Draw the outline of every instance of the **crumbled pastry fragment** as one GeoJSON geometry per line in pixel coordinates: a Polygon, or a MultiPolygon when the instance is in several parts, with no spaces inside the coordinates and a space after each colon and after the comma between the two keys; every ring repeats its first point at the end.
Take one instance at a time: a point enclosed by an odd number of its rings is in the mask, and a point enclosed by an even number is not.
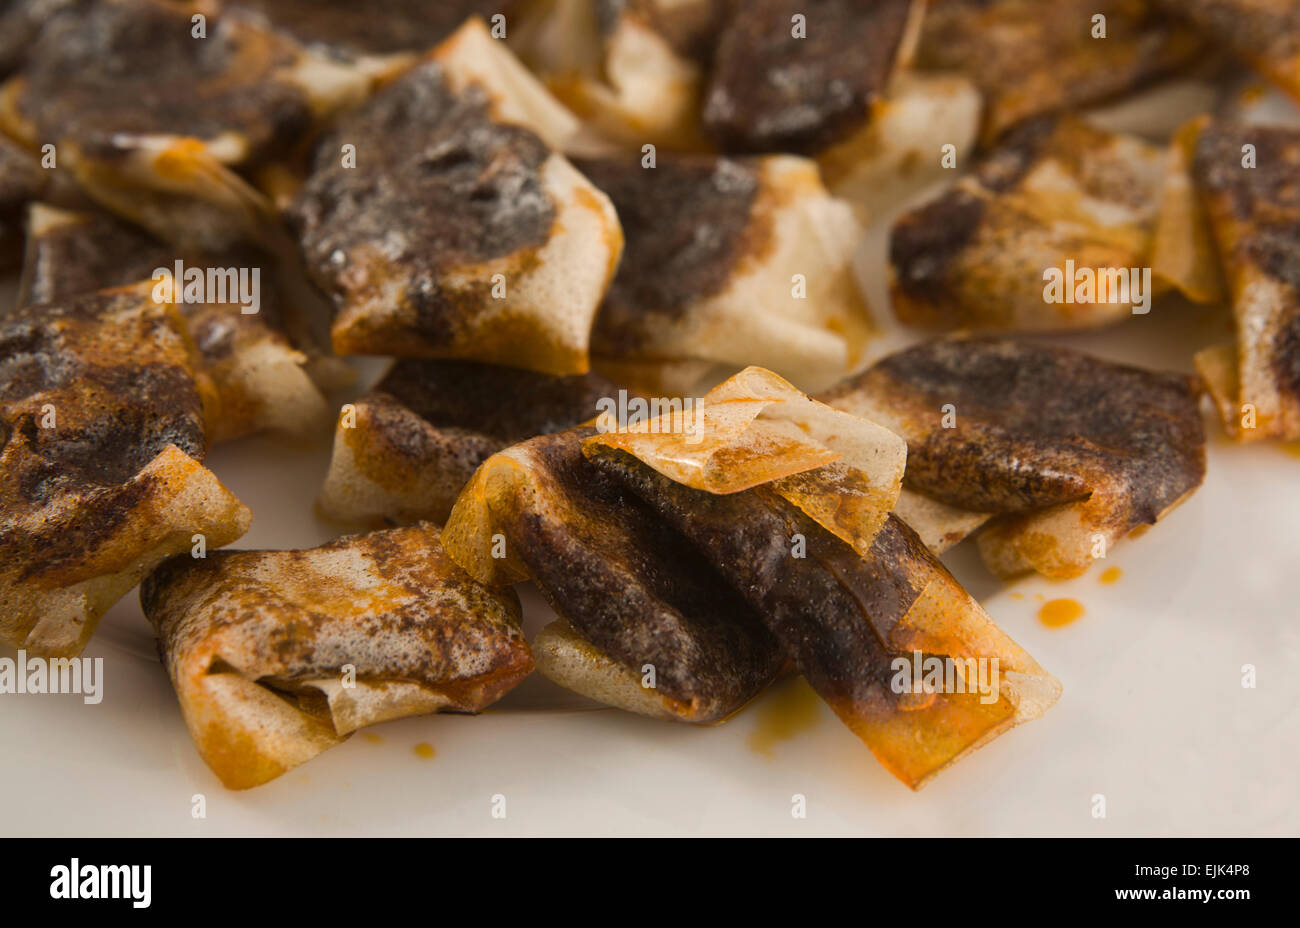
{"type": "Polygon", "coordinates": [[[1047,4],[1032,0],[929,0],[917,54],[917,65],[920,69],[961,73],[972,80],[986,99],[980,140],[988,145],[1017,124],[1050,113],[1076,109],[1122,95],[1180,70],[1200,57],[1204,48],[1195,33],[1145,0],[1054,0],[1047,4]],[[1094,37],[1094,16],[1105,16],[1105,38],[1094,37]]]}
{"type": "Polygon", "coordinates": [[[406,360],[397,362],[370,392],[341,413],[335,433],[333,456],[320,501],[325,514],[344,521],[386,519],[402,522],[424,519],[445,522],[457,497],[480,464],[497,451],[537,435],[561,431],[596,417],[600,399],[617,397],[619,387],[596,374],[553,376],[529,371],[461,361],[406,360]]]}
{"type": "Polygon", "coordinates": [[[725,496],[694,489],[673,481],[625,453],[601,444],[586,445],[596,466],[633,491],[690,541],[696,553],[739,591],[789,652],[808,682],[892,774],[915,790],[941,770],[1015,726],[1038,717],[1060,697],[1061,685],[1005,634],[930,553],[907,525],[890,515],[866,552],[855,551],[765,485],[725,496]],[[908,665],[930,657],[946,660],[953,686],[925,687],[923,677],[900,686],[899,660],[908,665]],[[797,538],[806,546],[799,557],[793,553],[797,538]]]}
{"type": "Polygon", "coordinates": [[[846,414],[807,397],[777,375],[758,367],[750,367],[717,386],[689,408],[670,408],[637,422],[620,423],[606,414],[596,421],[599,432],[584,442],[585,447],[603,446],[627,452],[677,483],[716,494],[731,494],[764,484],[862,554],[866,552],[898,499],[906,461],[906,444],[898,435],[863,417],[846,414]]]}
{"type": "Polygon", "coordinates": [[[1194,492],[1205,477],[1205,437],[1198,406],[1200,384],[1193,376],[1159,373],[1102,361],[1067,349],[1036,346],[1003,338],[934,340],[891,355],[818,398],[832,407],[879,422],[908,440],[907,487],[950,508],[922,510],[927,535],[940,548],[954,542],[952,536],[994,518],[978,537],[981,554],[992,572],[1007,577],[1033,570],[1055,579],[1077,576],[1118,541],[1141,526],[1155,523],[1194,492]]]}
{"type": "Polygon", "coordinates": [[[54,143],[61,168],[69,169],[86,193],[107,208],[149,229],[161,238],[197,248],[221,249],[238,240],[262,241],[275,233],[269,202],[235,171],[251,168],[293,145],[321,117],[365,95],[370,79],[357,70],[308,51],[235,13],[207,15],[204,35],[199,35],[190,15],[202,6],[158,0],[100,0],[80,15],[59,17],[42,30],[26,69],[0,88],[0,127],[32,150],[54,143]]]}
{"type": "Polygon", "coordinates": [[[1300,439],[1300,129],[1215,123],[1206,126],[1196,139],[1193,170],[1228,286],[1237,332],[1236,346],[1210,347],[1196,356],[1197,367],[1209,387],[1227,433],[1239,441],[1273,438],[1300,439]]]}
{"type": "Polygon", "coordinates": [[[784,663],[784,652],[738,594],[690,550],[685,540],[582,456],[582,439],[593,432],[588,428],[537,437],[494,455],[480,467],[454,507],[443,534],[448,553],[478,581],[496,585],[532,579],[562,620],[542,631],[535,640],[539,671],[559,684],[594,699],[652,717],[699,723],[721,721],[740,709],[774,678],[784,663]]]}
{"type": "Polygon", "coordinates": [[[622,236],[613,207],[552,145],[568,133],[571,119],[499,42],[490,38],[481,20],[471,20],[432,54],[345,117],[317,146],[313,169],[288,214],[312,278],[337,304],[331,334],[336,352],[482,361],[561,375],[587,372],[591,324],[622,251],[622,236]],[[345,167],[339,151],[346,144],[356,146],[356,168],[345,167]]]}
{"type": "Polygon", "coordinates": [[[512,591],[493,591],[476,583],[445,555],[435,526],[417,526],[344,537],[314,549],[280,551],[219,551],[199,560],[180,555],[159,567],[142,585],[141,603],[158,636],[160,651],[180,701],[182,713],[200,755],[227,788],[244,789],[264,784],[347,738],[354,730],[385,721],[442,711],[479,712],[499,699],[531,672],[534,664],[520,626],[520,606],[512,591]]]}
{"type": "Polygon", "coordinates": [[[232,542],[247,530],[252,514],[200,462],[205,451],[203,393],[209,390],[176,306],[154,302],[149,283],[22,308],[0,322],[0,504],[0,641],[41,655],[70,656],[80,653],[102,615],[158,563],[201,542],[209,550],[232,542]]]}
{"type": "Polygon", "coordinates": [[[211,255],[183,254],[141,231],[103,214],[66,211],[35,203],[30,213],[28,250],[20,303],[44,303],[145,280],[157,280],[157,271],[172,272],[178,259],[191,274],[216,269],[220,276],[212,278],[227,288],[227,301],[181,301],[180,308],[201,357],[203,370],[211,377],[218,401],[207,417],[208,439],[214,443],[265,430],[296,436],[312,435],[328,425],[329,413],[324,397],[303,368],[308,356],[295,349],[278,328],[278,310],[265,256],[246,248],[211,255]],[[258,313],[245,313],[238,276],[242,271],[245,283],[256,284],[258,313]],[[256,282],[251,275],[255,268],[260,273],[256,282]]]}
{"type": "Polygon", "coordinates": [[[1148,267],[1164,171],[1162,150],[1137,138],[1104,132],[1075,119],[1050,117],[1023,125],[1005,137],[974,169],[942,194],[898,218],[890,237],[891,286],[896,316],[909,325],[945,329],[1053,330],[1085,328],[1109,324],[1150,309],[1151,287],[1146,286],[1141,271],[1148,267]],[[1058,292],[1051,292],[1049,273],[1059,273],[1058,292]]]}
{"type": "Polygon", "coordinates": [[[828,379],[851,368],[873,327],[851,267],[861,230],[847,205],[828,196],[811,161],[789,156],[735,159],[725,157],[664,155],[651,170],[634,155],[575,160],[578,169],[613,200],[626,240],[624,254],[592,332],[592,352],[602,363],[643,364],[696,360],[735,365],[755,363],[798,379],[828,379]]]}

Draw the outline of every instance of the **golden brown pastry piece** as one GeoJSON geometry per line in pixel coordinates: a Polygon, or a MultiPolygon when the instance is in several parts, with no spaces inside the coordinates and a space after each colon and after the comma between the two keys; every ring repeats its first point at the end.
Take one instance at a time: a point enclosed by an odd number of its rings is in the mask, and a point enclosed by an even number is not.
{"type": "Polygon", "coordinates": [[[206,249],[220,249],[239,239],[260,240],[270,234],[270,205],[235,170],[251,168],[294,143],[321,116],[364,95],[370,80],[358,71],[308,51],[234,13],[206,15],[201,36],[191,16],[210,7],[157,0],[99,0],[80,15],[63,16],[46,25],[31,53],[29,66],[0,89],[0,127],[32,150],[50,142],[56,146],[59,168],[70,170],[89,197],[167,240],[206,249]]]}
{"type": "Polygon", "coordinates": [[[618,396],[618,386],[594,373],[560,377],[472,362],[407,360],[397,362],[370,392],[343,411],[336,427],[333,456],[319,503],[328,516],[347,521],[386,519],[403,522],[425,519],[443,523],[455,500],[480,464],[499,450],[532,437],[569,428],[596,417],[599,399],[618,396]]]}
{"type": "Polygon", "coordinates": [[[152,300],[151,283],[23,308],[0,322],[0,577],[0,641],[40,654],[69,657],[81,651],[102,614],[163,559],[200,543],[210,550],[235,540],[247,530],[252,515],[200,462],[204,452],[203,391],[209,391],[176,307],[152,300]]]}
{"type": "Polygon", "coordinates": [[[313,434],[328,426],[329,411],[324,398],[304,369],[307,358],[278,331],[278,307],[274,299],[273,274],[266,257],[249,249],[236,249],[211,256],[181,253],[141,231],[103,214],[71,212],[36,204],[30,212],[27,257],[20,303],[45,303],[143,280],[156,280],[157,271],[172,272],[178,259],[188,274],[220,272],[213,280],[227,288],[227,301],[183,302],[180,307],[205,369],[217,391],[217,405],[209,411],[207,424],[209,441],[223,441],[266,429],[300,437],[313,434]],[[253,292],[255,313],[247,313],[242,298],[253,292]]]}
{"type": "Polygon", "coordinates": [[[852,367],[872,326],[850,265],[861,232],[848,206],[831,198],[822,186],[814,162],[790,156],[735,159],[709,156],[663,156],[649,169],[634,155],[576,160],[575,165],[614,202],[626,239],[625,252],[592,332],[592,352],[601,364],[647,364],[696,360],[736,365],[755,363],[796,378],[829,378],[852,367]]]}
{"type": "Polygon", "coordinates": [[[312,171],[289,212],[310,275],[338,306],[331,334],[336,352],[476,360],[559,374],[586,373],[591,322],[618,262],[623,240],[612,205],[552,147],[572,130],[573,120],[477,20],[471,20],[432,54],[345,118],[317,146],[312,171]],[[356,167],[348,167],[340,154],[346,144],[355,147],[356,167]]]}
{"type": "Polygon", "coordinates": [[[1164,170],[1162,151],[1134,137],[1104,132],[1074,119],[1049,117],[1025,124],[1006,136],[974,169],[945,192],[898,218],[891,232],[890,253],[894,310],[900,320],[910,325],[941,329],[977,328],[1020,331],[1088,328],[1112,323],[1149,310],[1154,282],[1148,268],[1164,170]]]}
{"type": "Polygon", "coordinates": [[[476,579],[496,586],[532,578],[560,618],[533,639],[539,671],[560,685],[601,702],[652,717],[698,723],[721,721],[740,709],[774,678],[784,663],[784,652],[742,599],[673,532],[631,494],[606,478],[582,456],[581,441],[595,430],[582,428],[535,438],[492,456],[477,472],[457,502],[443,533],[448,553],[476,579]]]}
{"type": "Polygon", "coordinates": [[[1228,284],[1237,330],[1237,344],[1210,348],[1196,355],[1197,367],[1207,383],[1228,434],[1241,441],[1271,438],[1300,439],[1300,129],[1211,123],[1196,139],[1193,172],[1228,284]]]}
{"type": "Polygon", "coordinates": [[[21,261],[24,237],[23,232],[25,210],[28,203],[39,198],[47,186],[48,178],[36,159],[0,134],[0,271],[9,269],[21,261]]]}
{"type": "Polygon", "coordinates": [[[1300,100],[1300,6],[1292,0],[1156,0],[1171,16],[1182,17],[1203,33],[1207,41],[1227,44],[1231,49],[1292,96],[1300,100]]]}
{"type": "Polygon", "coordinates": [[[441,711],[478,712],[500,698],[532,671],[533,661],[519,625],[519,603],[512,591],[491,591],[472,580],[443,553],[436,527],[420,525],[339,539],[309,550],[213,552],[205,560],[179,556],[161,566],[141,586],[141,603],[158,636],[160,652],[176,690],[186,724],[202,758],[229,789],[259,786],[346,739],[355,729],[380,722],[441,711]]]}
{"type": "Polygon", "coordinates": [[[1192,31],[1145,0],[1013,0],[929,0],[917,57],[918,68],[961,73],[972,79],[986,99],[981,138],[986,145],[1018,123],[1045,114],[1078,108],[1119,96],[1179,70],[1199,57],[1204,47],[1192,31]],[[1105,37],[1094,37],[1096,16],[1104,17],[1105,37]]]}
{"type": "Polygon", "coordinates": [[[1141,526],[1153,524],[1194,492],[1205,476],[1204,432],[1198,408],[1199,383],[1186,375],[1157,373],[1097,360],[1067,349],[1043,347],[1003,339],[979,338],[932,341],[894,354],[819,397],[833,407],[877,421],[908,440],[906,485],[939,505],[915,506],[926,536],[941,549],[957,540],[947,533],[974,530],[988,515],[997,517],[978,537],[981,554],[991,571],[1006,578],[1032,569],[1052,578],[1076,577],[1115,543],[1141,526]]]}
{"type": "MultiPolygon", "coordinates": [[[[816,690],[893,774],[915,790],[946,766],[1015,725],[1036,718],[1058,698],[1061,686],[1000,630],[900,519],[890,513],[897,495],[896,477],[873,493],[854,493],[854,483],[821,474],[842,461],[821,464],[806,456],[800,472],[770,481],[708,482],[680,466],[673,452],[680,447],[677,434],[644,430],[628,443],[622,433],[593,434],[583,442],[584,454],[607,478],[631,491],[688,540],[693,552],[740,592],[816,690]],[[951,669],[947,681],[927,688],[919,677],[903,686],[900,671],[938,659],[951,669]],[[829,520],[824,517],[838,506],[853,515],[829,520]],[[843,529],[856,528],[851,545],[843,529]]],[[[892,459],[896,436],[860,419],[861,451],[870,452],[870,434],[880,435],[877,453],[892,459]]],[[[706,448],[727,435],[726,423],[718,420],[703,437],[706,448]]],[[[834,414],[809,418],[814,438],[834,414]]],[[[770,457],[793,465],[800,459],[776,447],[770,457]]],[[[763,372],[746,371],[751,383],[763,383],[763,372]]],[[[845,437],[829,431],[832,442],[845,437]]]]}

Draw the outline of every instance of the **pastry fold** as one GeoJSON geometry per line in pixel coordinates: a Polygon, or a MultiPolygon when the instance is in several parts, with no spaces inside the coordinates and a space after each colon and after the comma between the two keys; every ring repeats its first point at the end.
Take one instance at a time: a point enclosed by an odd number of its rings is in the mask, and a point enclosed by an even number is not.
{"type": "Polygon", "coordinates": [[[1196,138],[1192,171],[1227,283],[1237,335],[1236,344],[1209,348],[1196,355],[1196,367],[1206,381],[1227,434],[1240,441],[1274,438],[1300,440],[1300,184],[1300,129],[1215,123],[1206,125],[1196,138]]]}
{"type": "Polygon", "coordinates": [[[1076,577],[1118,540],[1160,519],[1190,495],[1205,478],[1205,436],[1198,406],[1200,385],[1195,377],[1154,372],[1098,360],[1073,351],[993,338],[935,340],[888,356],[865,371],[818,397],[831,406],[881,423],[908,440],[906,487],[927,500],[910,500],[903,513],[917,515],[917,527],[936,550],[942,550],[995,516],[978,537],[981,554],[991,570],[1004,578],[1032,570],[1054,578],[1076,577]]]}
{"type": "Polygon", "coordinates": [[[364,95],[370,79],[358,70],[309,51],[236,13],[216,13],[204,5],[150,0],[100,0],[79,15],[60,16],[43,28],[26,69],[0,88],[0,128],[31,149],[53,142],[61,167],[68,168],[86,193],[105,207],[141,225],[165,240],[203,249],[220,249],[240,240],[264,241],[274,225],[269,202],[239,175],[291,145],[318,119],[364,95]],[[203,36],[190,16],[205,13],[203,36]]]}
{"type": "Polygon", "coordinates": [[[338,418],[330,467],[320,499],[321,509],[331,517],[347,521],[385,519],[402,522],[426,519],[444,523],[457,496],[481,463],[497,451],[535,436],[569,428],[596,417],[600,400],[617,396],[618,387],[596,374],[556,376],[471,362],[406,360],[397,362],[367,395],[363,396],[338,418]]]}
{"type": "Polygon", "coordinates": [[[212,549],[233,541],[247,530],[252,514],[200,462],[204,452],[203,394],[210,391],[176,306],[153,301],[150,283],[24,308],[0,322],[0,599],[0,641],[39,654],[70,657],[81,651],[103,613],[163,559],[201,543],[212,549]]]}
{"type": "Polygon", "coordinates": [[[972,80],[986,100],[980,138],[986,145],[1017,124],[1050,113],[1072,110],[1120,96],[1180,70],[1198,58],[1205,49],[1193,31],[1146,0],[993,0],[929,0],[916,60],[919,68],[963,74],[972,80]],[[1096,15],[1105,17],[1105,38],[1093,36],[1096,15]]]}
{"type": "Polygon", "coordinates": [[[784,663],[784,652],[741,597],[716,572],[689,551],[684,540],[626,490],[604,476],[582,455],[582,439],[595,431],[587,428],[534,438],[492,456],[478,470],[452,510],[443,534],[448,553],[478,581],[496,585],[532,579],[561,619],[533,639],[540,672],[560,685],[606,704],[658,718],[700,723],[721,721],[740,709],[774,678],[784,663]]]}
{"type": "Polygon", "coordinates": [[[154,629],[186,723],[201,756],[228,789],[243,789],[263,784],[342,741],[358,728],[394,719],[442,711],[477,712],[499,699],[532,671],[533,661],[519,625],[519,602],[511,591],[492,591],[474,582],[443,552],[435,526],[416,526],[341,538],[319,548],[289,551],[220,551],[200,560],[181,555],[162,565],[141,586],[141,604],[154,629]]]}
{"type": "Polygon", "coordinates": [[[311,171],[288,212],[310,277],[336,304],[331,337],[338,353],[460,359],[514,366],[559,375],[587,372],[591,324],[622,251],[622,235],[612,204],[556,150],[575,128],[575,121],[497,40],[491,38],[481,20],[473,19],[403,75],[347,115],[317,144],[311,171]],[[351,168],[340,152],[353,145],[359,167],[351,168]]]}
{"type": "Polygon", "coordinates": [[[989,152],[972,173],[935,198],[898,218],[890,238],[891,287],[895,313],[905,324],[936,329],[1062,330],[1102,326],[1150,309],[1151,289],[1141,273],[1149,261],[1164,174],[1162,151],[1132,136],[1103,132],[1070,117],[1046,118],[1018,127],[989,152]]]}
{"type": "MultiPolygon", "coordinates": [[[[824,528],[782,492],[778,481],[718,492],[698,489],[665,475],[661,460],[639,449],[625,450],[601,434],[586,439],[583,451],[601,472],[635,494],[687,540],[695,552],[743,596],[789,653],[810,684],[891,773],[915,790],[946,766],[1015,725],[1036,718],[1058,698],[1061,686],[1001,631],[901,520],[891,514],[892,501],[877,502],[877,528],[858,550],[824,528]],[[901,681],[902,669],[936,659],[949,669],[945,682],[901,681]]],[[[835,499],[834,480],[819,493],[826,505],[835,499]]]]}
{"type": "Polygon", "coordinates": [[[188,274],[218,273],[229,298],[225,301],[184,299],[186,283],[180,280],[179,306],[206,373],[215,385],[217,401],[206,417],[209,441],[224,441],[267,429],[298,437],[314,434],[328,426],[329,411],[324,398],[304,367],[308,360],[279,329],[282,323],[273,285],[274,271],[264,255],[242,247],[215,254],[184,253],[106,215],[62,210],[35,203],[29,213],[27,255],[19,304],[56,302],[75,295],[147,280],[157,283],[160,271],[170,274],[179,260],[188,274]],[[237,279],[240,273],[257,287],[255,312],[245,312],[237,279]]]}
{"type": "Polygon", "coordinates": [[[873,328],[853,274],[852,261],[861,231],[848,206],[826,194],[813,161],[787,156],[736,159],[710,156],[661,156],[653,168],[645,168],[639,156],[576,159],[577,168],[612,199],[627,241],[623,257],[592,331],[592,352],[603,369],[627,371],[627,366],[696,360],[733,365],[755,363],[796,378],[827,378],[851,368],[873,328]]]}

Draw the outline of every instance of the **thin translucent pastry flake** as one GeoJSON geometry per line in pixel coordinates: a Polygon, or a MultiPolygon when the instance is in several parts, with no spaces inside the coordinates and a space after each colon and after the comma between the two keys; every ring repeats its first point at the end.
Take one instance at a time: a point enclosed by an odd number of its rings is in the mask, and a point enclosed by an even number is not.
{"type": "Polygon", "coordinates": [[[524,370],[460,361],[405,360],[397,362],[370,392],[342,411],[336,428],[332,459],[320,500],[321,509],[331,517],[346,521],[385,519],[402,522],[424,519],[445,522],[453,503],[480,464],[497,451],[537,435],[561,431],[596,417],[601,399],[617,397],[619,387],[595,374],[558,377],[524,370]]]}
{"type": "Polygon", "coordinates": [[[249,249],[237,249],[212,255],[184,254],[137,229],[102,214],[66,211],[35,203],[29,214],[27,255],[19,304],[55,302],[72,296],[146,280],[157,283],[159,270],[170,274],[179,260],[190,281],[180,281],[179,306],[200,356],[202,367],[215,386],[217,405],[209,410],[206,423],[209,441],[222,441],[265,430],[306,437],[328,427],[329,411],[323,396],[306,371],[307,356],[295,348],[280,330],[271,268],[265,257],[249,249]],[[216,280],[227,293],[224,302],[208,291],[207,279],[216,280]],[[198,294],[198,300],[185,299],[187,286],[198,294]],[[254,299],[252,305],[242,302],[248,295],[254,299]]]}
{"type": "Polygon", "coordinates": [[[908,502],[928,540],[940,551],[991,519],[977,538],[982,556],[991,571],[1006,578],[1032,570],[1053,578],[1075,577],[1135,529],[1155,523],[1194,492],[1205,477],[1205,437],[1198,406],[1200,386],[1194,377],[1154,372],[1095,359],[1067,349],[1042,347],[1003,338],[936,340],[893,354],[818,398],[834,407],[878,422],[908,439],[907,487],[939,505],[908,502]]]}
{"type": "Polygon", "coordinates": [[[0,88],[0,127],[32,150],[53,143],[60,167],[70,170],[86,193],[105,207],[141,225],[162,238],[195,247],[219,249],[239,240],[262,240],[273,233],[270,203],[236,172],[253,167],[294,144],[321,117],[364,96],[370,81],[364,74],[267,31],[237,13],[218,14],[201,5],[144,0],[100,0],[80,15],[61,16],[43,28],[26,69],[0,88]],[[205,11],[202,28],[190,16],[205,11]]]}
{"type": "Polygon", "coordinates": [[[232,542],[248,530],[251,512],[200,464],[205,447],[203,416],[205,381],[176,306],[154,302],[149,281],[143,285],[77,296],[58,303],[26,307],[0,322],[0,641],[38,654],[63,657],[79,654],[104,612],[164,558],[199,546],[210,550],[232,542]]]}
{"type": "Polygon", "coordinates": [[[1010,132],[969,174],[940,195],[900,217],[891,230],[889,251],[894,312],[905,324],[936,329],[1065,330],[1107,325],[1149,310],[1157,283],[1148,270],[1165,169],[1163,151],[1135,137],[1104,132],[1070,117],[1046,117],[1010,132]]]}
{"type": "Polygon", "coordinates": [[[1048,113],[1077,109],[1122,95],[1181,70],[1203,54],[1203,45],[1193,31],[1146,0],[986,0],[929,0],[917,54],[917,66],[922,69],[963,74],[972,80],[985,98],[981,139],[986,145],[1017,124],[1048,113]]]}
{"type": "Polygon", "coordinates": [[[828,379],[851,368],[873,327],[853,274],[852,260],[861,232],[848,206],[826,194],[813,161],[787,156],[736,159],[710,156],[662,156],[648,169],[637,156],[575,160],[582,173],[613,200],[626,240],[622,261],[596,320],[590,348],[600,366],[697,361],[736,365],[757,364],[798,379],[828,379]]]}
{"type": "Polygon", "coordinates": [[[317,145],[312,171],[288,212],[312,280],[337,304],[331,335],[337,352],[473,360],[560,374],[586,373],[591,324],[622,251],[622,236],[612,204],[555,149],[574,127],[573,119],[477,20],[471,20],[432,54],[345,117],[317,145]],[[340,154],[346,145],[355,148],[355,168],[340,154]]]}
{"type": "Polygon", "coordinates": [[[1300,129],[1211,123],[1196,138],[1193,171],[1229,290],[1237,336],[1236,345],[1215,346],[1197,354],[1196,365],[1207,384],[1228,435],[1241,441],[1275,438],[1300,440],[1300,129]]]}
{"type": "Polygon", "coordinates": [[[494,455],[480,467],[454,507],[442,536],[448,553],[477,580],[494,586],[532,579],[560,618],[533,639],[539,671],[557,684],[606,704],[657,718],[698,723],[721,721],[736,712],[775,678],[785,662],[784,651],[742,598],[714,571],[690,551],[687,543],[631,494],[606,477],[582,456],[582,439],[593,432],[588,428],[537,437],[494,455]]]}
{"type": "Polygon", "coordinates": [[[244,789],[264,784],[342,741],[359,728],[389,720],[444,711],[477,713],[499,699],[531,672],[534,663],[519,624],[519,602],[511,591],[490,590],[474,582],[442,551],[436,527],[416,526],[342,538],[308,550],[212,552],[204,560],[181,555],[160,566],[141,587],[141,604],[158,637],[159,650],[179,698],[182,714],[201,757],[228,789],[244,789]]]}
{"type": "Polygon", "coordinates": [[[855,549],[864,554],[897,502],[906,463],[906,443],[890,430],[858,415],[849,415],[811,399],[770,371],[751,366],[718,386],[687,409],[669,411],[634,422],[621,422],[605,413],[597,421],[598,433],[583,442],[588,447],[599,445],[626,451],[677,483],[714,494],[731,494],[764,484],[855,549]]]}
{"type": "Polygon", "coordinates": [[[1015,726],[1038,717],[1060,697],[1061,685],[994,624],[982,608],[949,574],[905,524],[891,515],[865,552],[856,552],[766,485],[724,496],[693,489],[671,480],[626,453],[602,444],[588,443],[585,450],[601,470],[633,491],[688,540],[698,556],[719,572],[745,598],[788,651],[813,688],[894,776],[915,790],[946,767],[1015,726]]]}

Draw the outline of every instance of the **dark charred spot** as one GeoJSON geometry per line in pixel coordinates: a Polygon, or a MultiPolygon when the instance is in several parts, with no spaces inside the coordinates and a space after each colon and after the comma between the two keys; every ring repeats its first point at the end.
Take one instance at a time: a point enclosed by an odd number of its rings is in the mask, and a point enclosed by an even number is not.
{"type": "Polygon", "coordinates": [[[974,242],[985,213],[986,205],[983,199],[961,188],[954,188],[920,207],[900,217],[890,233],[890,261],[894,270],[896,284],[904,294],[918,301],[929,303],[941,303],[948,291],[947,279],[957,258],[974,242]]]}

